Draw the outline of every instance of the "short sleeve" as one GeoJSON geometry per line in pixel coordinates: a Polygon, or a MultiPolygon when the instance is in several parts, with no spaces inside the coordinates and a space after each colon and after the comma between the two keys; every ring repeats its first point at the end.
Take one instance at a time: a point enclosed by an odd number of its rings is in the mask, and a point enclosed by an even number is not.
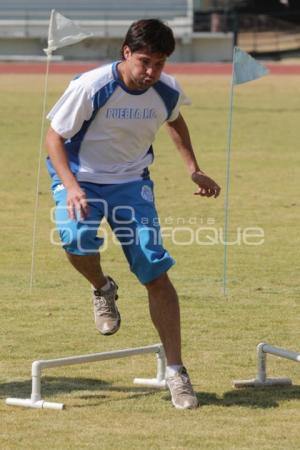
{"type": "Polygon", "coordinates": [[[89,94],[80,84],[73,82],[72,81],[67,89],[48,114],[47,117],[51,122],[51,127],[60,135],[66,139],[68,139],[75,135],[81,128],[84,122],[91,118],[93,111],[93,105],[92,100],[89,94]]]}
{"type": "Polygon", "coordinates": [[[189,105],[192,103],[191,101],[186,95],[181,87],[176,80],[176,90],[178,90],[179,94],[178,100],[168,119],[168,122],[170,122],[174,121],[178,118],[180,110],[180,107],[183,105],[189,105]]]}

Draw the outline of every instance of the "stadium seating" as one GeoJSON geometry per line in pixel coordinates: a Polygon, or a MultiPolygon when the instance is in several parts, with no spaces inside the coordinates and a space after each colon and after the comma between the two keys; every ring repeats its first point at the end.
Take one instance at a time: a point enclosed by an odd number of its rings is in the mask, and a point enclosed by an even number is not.
{"type": "Polygon", "coordinates": [[[176,50],[171,56],[170,61],[223,61],[231,58],[232,50],[232,33],[197,33],[193,32],[194,12],[194,0],[89,0],[83,1],[79,0],[11,0],[0,2],[0,60],[24,60],[44,58],[43,48],[47,46],[48,29],[51,9],[55,9],[62,14],[76,22],[82,29],[92,33],[92,37],[77,44],[60,49],[56,58],[61,57],[67,60],[75,59],[86,60],[114,60],[119,57],[121,45],[125,34],[132,22],[140,18],[156,17],[166,21],[173,31],[176,39],[176,50]]]}
{"type": "Polygon", "coordinates": [[[37,9],[36,1],[32,0],[12,0],[9,2],[0,2],[0,36],[19,36],[23,32],[25,36],[33,36],[37,37],[41,33],[41,28],[49,18],[51,9],[55,9],[70,18],[77,21],[82,25],[96,28],[91,30],[100,36],[118,37],[124,34],[124,30],[126,30],[131,22],[139,18],[157,17],[168,22],[178,37],[192,33],[193,23],[193,0],[153,0],[149,1],[137,0],[87,0],[85,3],[80,0],[39,0],[37,9]]]}

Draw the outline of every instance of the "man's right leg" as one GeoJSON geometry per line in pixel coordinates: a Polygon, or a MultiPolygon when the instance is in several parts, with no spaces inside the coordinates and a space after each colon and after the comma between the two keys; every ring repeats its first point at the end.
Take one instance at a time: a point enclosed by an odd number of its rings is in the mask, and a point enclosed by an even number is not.
{"type": "Polygon", "coordinates": [[[91,255],[77,255],[67,252],[66,253],[67,257],[75,269],[80,273],[91,283],[92,287],[95,321],[96,327],[99,332],[104,335],[110,335],[116,333],[120,327],[121,320],[119,312],[116,305],[118,285],[109,277],[104,276],[100,263],[100,255],[99,253],[91,255]]]}
{"type": "Polygon", "coordinates": [[[100,290],[107,282],[107,280],[103,273],[100,263],[100,253],[89,255],[79,255],[70,253],[66,251],[67,258],[75,269],[83,275],[91,284],[96,289],[100,290]]]}
{"type": "Polygon", "coordinates": [[[55,213],[56,225],[59,231],[60,237],[68,259],[75,269],[87,279],[91,283],[92,287],[95,320],[97,330],[102,334],[106,335],[115,333],[120,328],[120,315],[116,305],[117,293],[118,285],[109,277],[105,277],[100,264],[100,259],[99,248],[102,244],[103,240],[97,236],[97,231],[104,214],[104,210],[105,206],[103,201],[99,201],[99,195],[95,190],[95,186],[87,183],[82,187],[85,189],[90,208],[88,217],[84,221],[78,220],[70,220],[67,207],[67,191],[63,188],[55,191],[54,196],[56,207],[55,213]]]}

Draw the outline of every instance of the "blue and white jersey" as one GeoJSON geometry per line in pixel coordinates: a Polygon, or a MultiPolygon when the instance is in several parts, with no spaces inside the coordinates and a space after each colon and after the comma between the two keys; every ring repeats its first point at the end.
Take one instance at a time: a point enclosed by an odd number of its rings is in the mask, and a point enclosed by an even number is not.
{"type": "MultiPolygon", "coordinates": [[[[79,181],[91,182],[101,184],[115,184],[133,181],[148,177],[148,167],[153,161],[153,153],[152,144],[158,130],[165,121],[173,121],[178,117],[180,105],[190,103],[175,79],[169,75],[162,73],[159,81],[147,90],[129,90],[119,78],[117,67],[118,62],[89,71],[72,81],[66,91],[54,106],[47,117],[51,120],[51,127],[65,139],[65,148],[69,159],[71,170],[79,181]]],[[[48,157],[48,169],[54,181],[60,181],[48,157]]]]}

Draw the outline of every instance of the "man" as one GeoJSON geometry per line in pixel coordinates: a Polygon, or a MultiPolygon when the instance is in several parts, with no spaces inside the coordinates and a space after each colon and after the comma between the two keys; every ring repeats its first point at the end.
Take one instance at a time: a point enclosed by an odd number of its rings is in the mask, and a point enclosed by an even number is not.
{"type": "Polygon", "coordinates": [[[48,167],[52,180],[52,190],[56,205],[56,220],[63,246],[70,262],[92,285],[95,320],[98,331],[104,335],[114,334],[120,327],[121,318],[116,304],[118,286],[112,278],[103,274],[100,262],[99,249],[102,242],[96,232],[104,215],[120,241],[131,270],[148,291],[150,315],[163,343],[167,360],[166,378],[174,407],[182,409],[198,407],[198,402],[181,357],[180,314],[177,294],[167,274],[174,261],[162,245],[156,211],[153,199],[153,184],[149,176],[148,166],[153,162],[152,143],[160,126],[165,122],[170,135],[182,157],[193,181],[198,187],[197,195],[209,197],[219,195],[220,187],[199,169],[191,143],[187,126],[178,109],[188,100],[174,78],[162,72],[167,57],[174,51],[175,41],[171,29],[159,20],[148,19],[135,22],[129,29],[122,46],[122,60],[85,73],[73,81],[48,115],[51,123],[46,140],[48,151],[48,167]]]}

